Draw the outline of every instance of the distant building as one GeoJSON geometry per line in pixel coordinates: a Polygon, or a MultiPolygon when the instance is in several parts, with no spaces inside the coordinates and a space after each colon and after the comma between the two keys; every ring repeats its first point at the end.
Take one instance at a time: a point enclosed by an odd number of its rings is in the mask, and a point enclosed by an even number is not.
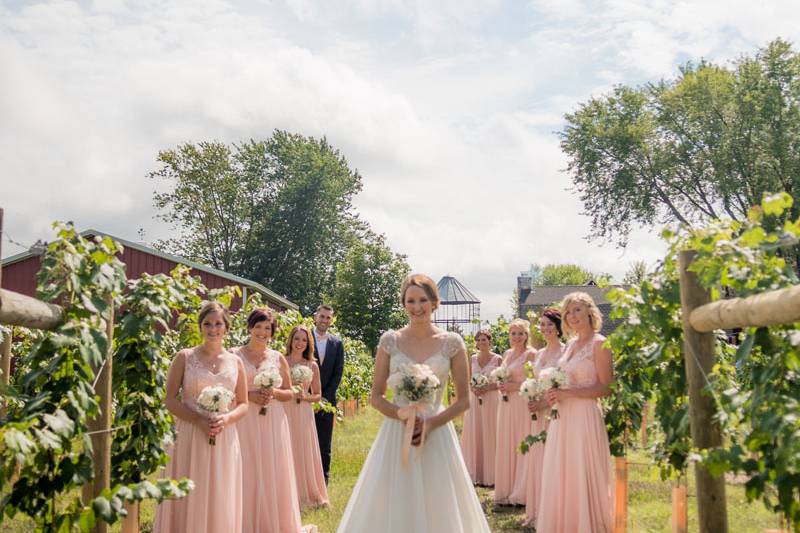
{"type": "Polygon", "coordinates": [[[624,287],[620,285],[610,285],[603,288],[599,287],[592,281],[585,285],[565,285],[549,286],[533,285],[533,281],[529,272],[522,272],[517,279],[517,293],[519,305],[517,311],[517,316],[526,318],[529,311],[537,313],[550,306],[558,306],[567,294],[578,291],[585,292],[591,296],[597,305],[603,317],[603,324],[600,334],[607,335],[614,331],[616,324],[610,319],[611,305],[606,298],[607,293],[614,287],[624,287]]]}
{"type": "MultiPolygon", "coordinates": [[[[100,236],[108,236],[122,244],[124,250],[120,257],[121,261],[126,264],[126,274],[129,279],[135,279],[146,273],[153,275],[161,273],[167,274],[180,263],[189,267],[192,275],[199,276],[203,284],[209,289],[213,289],[236,285],[240,287],[244,298],[258,292],[269,306],[278,311],[284,311],[290,309],[298,309],[297,305],[258,283],[214,268],[137,243],[116,237],[97,230],[90,229],[80,233],[83,237],[100,236]]],[[[33,297],[36,292],[36,276],[41,266],[40,257],[46,247],[40,245],[34,247],[29,251],[6,258],[2,262],[2,288],[33,297]]],[[[236,311],[241,305],[241,298],[237,297],[232,303],[231,310],[236,311]]]]}
{"type": "Polygon", "coordinates": [[[480,300],[455,278],[449,275],[442,278],[437,285],[440,297],[440,304],[434,315],[434,323],[449,331],[456,331],[463,334],[472,333],[477,329],[480,318],[480,300]]]}

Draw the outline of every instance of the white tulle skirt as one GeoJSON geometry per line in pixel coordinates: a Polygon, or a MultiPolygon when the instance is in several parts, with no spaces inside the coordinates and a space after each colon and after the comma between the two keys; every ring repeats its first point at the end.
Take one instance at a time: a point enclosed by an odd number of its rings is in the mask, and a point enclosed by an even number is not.
{"type": "Polygon", "coordinates": [[[399,421],[386,417],[369,452],[338,528],[338,533],[373,533],[377,531],[389,533],[490,533],[489,527],[467,470],[452,422],[429,433],[422,449],[413,446],[407,468],[401,465],[401,450],[404,425],[399,421]]]}

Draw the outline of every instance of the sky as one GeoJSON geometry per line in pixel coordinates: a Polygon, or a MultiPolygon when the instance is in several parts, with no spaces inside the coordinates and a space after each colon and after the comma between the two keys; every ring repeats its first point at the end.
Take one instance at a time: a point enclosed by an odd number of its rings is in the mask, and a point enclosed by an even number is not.
{"type": "Polygon", "coordinates": [[[564,114],[619,83],[634,85],[674,77],[680,64],[703,57],[724,65],[780,36],[797,44],[800,34],[800,3],[793,1],[644,1],[302,0],[231,2],[219,0],[126,1],[122,0],[25,2],[0,0],[0,207],[5,208],[3,257],[18,253],[37,239],[51,239],[53,220],[72,220],[79,229],[94,228],[126,239],[150,242],[173,235],[173,229],[154,218],[152,172],[158,152],[182,143],[215,140],[229,143],[268,138],[276,128],[327,139],[363,177],[364,190],[354,199],[358,211],[395,251],[406,254],[412,269],[433,276],[453,275],[482,300],[482,319],[508,313],[517,275],[532,263],[573,262],[620,279],[635,259],[653,264],[664,252],[655,230],[639,229],[624,251],[609,243],[586,240],[591,226],[572,187],[557,134],[564,126],[564,114]]]}

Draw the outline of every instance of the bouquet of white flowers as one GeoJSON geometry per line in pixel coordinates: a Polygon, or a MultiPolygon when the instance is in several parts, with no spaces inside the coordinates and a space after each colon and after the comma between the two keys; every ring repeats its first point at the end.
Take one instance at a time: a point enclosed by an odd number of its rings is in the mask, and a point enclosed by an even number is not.
{"type": "MultiPolygon", "coordinates": [[[[203,389],[197,399],[197,404],[204,410],[209,413],[215,413],[226,412],[230,404],[235,397],[233,392],[221,385],[215,386],[208,386],[203,389]]],[[[209,445],[216,445],[215,436],[209,436],[209,445]]]]}
{"type": "MultiPolygon", "coordinates": [[[[429,366],[425,364],[407,364],[399,367],[387,380],[387,384],[398,397],[404,398],[410,402],[409,406],[399,408],[397,413],[400,420],[405,422],[405,426],[401,454],[401,462],[403,466],[407,466],[410,451],[416,417],[418,412],[424,409],[422,404],[433,402],[436,393],[442,386],[441,382],[429,366]]],[[[424,426],[419,445],[423,447],[425,439],[424,426]]]]}
{"type": "MultiPolygon", "coordinates": [[[[541,380],[534,378],[528,378],[520,385],[520,395],[527,399],[529,402],[540,400],[542,395],[545,391],[544,384],[541,380]]],[[[531,413],[531,420],[536,421],[538,417],[537,417],[536,413],[531,413]]]]}
{"type": "MultiPolygon", "coordinates": [[[[503,365],[491,371],[490,376],[493,381],[497,383],[505,383],[511,380],[512,374],[510,369],[504,365],[503,365]]],[[[502,395],[503,401],[508,401],[508,397],[505,393],[502,395]]]]}
{"type": "MultiPolygon", "coordinates": [[[[539,375],[539,379],[542,383],[543,390],[556,389],[562,388],[568,385],[569,382],[567,374],[559,367],[549,367],[542,370],[539,375]]],[[[559,417],[558,409],[558,405],[554,404],[551,409],[550,418],[555,419],[559,417]]]]}
{"type": "Polygon", "coordinates": [[[438,378],[429,366],[425,364],[408,364],[400,366],[397,371],[390,375],[387,381],[387,385],[394,390],[396,394],[403,397],[412,403],[432,401],[441,384],[438,378]]]}
{"type": "MultiPolygon", "coordinates": [[[[293,385],[293,389],[296,393],[306,388],[308,384],[313,379],[313,372],[310,367],[302,364],[297,364],[290,369],[290,377],[293,385]]],[[[300,399],[296,398],[296,403],[300,404],[300,399]]]]}
{"type": "MultiPolygon", "coordinates": [[[[262,390],[269,390],[275,387],[280,387],[282,384],[282,378],[279,369],[270,365],[259,371],[254,378],[254,385],[262,390]]],[[[263,405],[259,411],[259,415],[264,416],[267,412],[267,406],[263,405]]]]}
{"type": "MultiPolygon", "coordinates": [[[[489,378],[485,374],[479,373],[474,373],[471,378],[471,385],[473,389],[479,389],[488,386],[490,382],[489,378]]],[[[478,396],[479,405],[482,405],[482,397],[478,396]]]]}

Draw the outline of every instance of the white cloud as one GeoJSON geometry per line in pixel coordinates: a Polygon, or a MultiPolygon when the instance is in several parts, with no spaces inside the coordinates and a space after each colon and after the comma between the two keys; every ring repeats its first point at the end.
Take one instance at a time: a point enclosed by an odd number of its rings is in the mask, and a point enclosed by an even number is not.
{"type": "MultiPolygon", "coordinates": [[[[472,1],[383,0],[330,3],[299,0],[235,4],[223,1],[128,2],[121,0],[97,0],[90,4],[54,0],[15,8],[0,5],[0,124],[1,203],[6,209],[6,229],[15,239],[27,242],[50,236],[49,221],[66,218],[135,240],[138,227],[147,228],[149,240],[165,236],[170,230],[152,219],[152,183],[144,177],[154,168],[157,151],[183,142],[216,139],[228,142],[268,136],[275,127],[328,138],[364,176],[364,192],[356,199],[360,211],[416,269],[436,275],[453,274],[483,300],[484,317],[506,312],[517,273],[532,262],[576,262],[621,276],[633,259],[655,260],[663,248],[652,235],[636,234],[626,252],[584,241],[589,225],[563,171],[567,164],[554,133],[563,125],[563,115],[589,96],[601,94],[616,83],[638,83],[674,73],[681,58],[703,56],[726,62],[779,35],[796,39],[800,31],[800,9],[771,0],[761,5],[736,1],[723,10],[714,1],[644,2],[627,0],[512,3],[472,1]]],[[[4,243],[4,255],[19,251],[4,243]]]]}

